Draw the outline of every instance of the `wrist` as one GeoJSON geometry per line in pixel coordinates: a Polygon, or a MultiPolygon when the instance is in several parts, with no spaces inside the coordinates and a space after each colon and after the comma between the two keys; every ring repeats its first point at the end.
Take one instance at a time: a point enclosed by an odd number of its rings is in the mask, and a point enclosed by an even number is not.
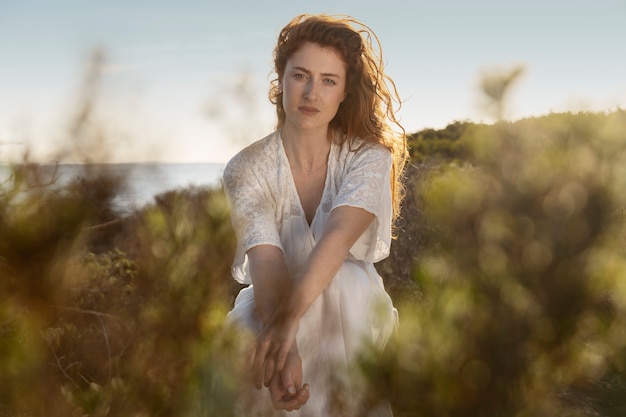
{"type": "Polygon", "coordinates": [[[289,325],[298,323],[301,316],[298,311],[292,303],[288,300],[283,303],[277,308],[275,313],[278,320],[283,323],[289,325]]]}
{"type": "Polygon", "coordinates": [[[301,318],[306,312],[308,308],[308,304],[304,301],[302,296],[294,292],[290,298],[285,301],[284,305],[284,314],[291,320],[298,322],[301,318]]]}

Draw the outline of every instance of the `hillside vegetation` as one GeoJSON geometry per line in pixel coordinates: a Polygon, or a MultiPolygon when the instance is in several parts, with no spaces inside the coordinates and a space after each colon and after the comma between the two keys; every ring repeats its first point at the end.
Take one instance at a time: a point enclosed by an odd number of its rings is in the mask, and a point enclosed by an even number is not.
{"type": "MultiPolygon", "coordinates": [[[[387,351],[378,357],[364,356],[362,365],[390,396],[396,416],[623,416],[626,412],[626,111],[604,113],[566,113],[493,124],[456,122],[441,130],[426,130],[410,135],[412,162],[406,171],[407,195],[390,257],[376,265],[400,312],[400,328],[387,351]]],[[[105,177],[87,167],[83,176],[62,189],[38,175],[37,165],[19,164],[0,190],[0,416],[229,416],[242,357],[237,356],[237,335],[222,334],[221,325],[239,287],[229,277],[235,241],[222,189],[190,188],[168,192],[128,216],[117,213],[111,203],[124,179],[105,177]]]]}

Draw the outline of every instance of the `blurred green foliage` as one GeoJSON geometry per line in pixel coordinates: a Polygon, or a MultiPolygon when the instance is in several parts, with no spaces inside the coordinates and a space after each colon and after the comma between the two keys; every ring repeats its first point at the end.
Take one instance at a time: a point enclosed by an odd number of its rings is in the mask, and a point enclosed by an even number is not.
{"type": "MultiPolygon", "coordinates": [[[[456,124],[448,140],[465,150],[463,159],[438,153],[414,162],[407,171],[408,192],[398,236],[389,259],[377,265],[400,310],[400,329],[385,353],[364,365],[390,396],[396,416],[622,416],[625,410],[626,318],[626,183],[626,113],[620,110],[612,113],[551,114],[543,117],[486,125],[456,124]]],[[[15,165],[13,177],[0,187],[0,410],[1,416],[231,415],[242,360],[237,335],[222,334],[222,323],[237,291],[229,270],[235,244],[227,204],[221,189],[189,188],[164,193],[131,214],[119,215],[110,204],[123,181],[86,170],[85,175],[64,187],[55,187],[53,178],[42,178],[36,165],[15,165]]],[[[433,131],[416,136],[430,141],[433,131]]]]}
{"type": "Polygon", "coordinates": [[[422,163],[435,161],[466,160],[469,155],[469,147],[466,141],[460,140],[466,130],[477,125],[468,121],[464,122],[456,121],[447,126],[443,129],[437,129],[427,128],[407,136],[411,160],[415,163],[422,163]]]}
{"type": "Polygon", "coordinates": [[[401,329],[378,373],[388,381],[398,416],[544,416],[623,415],[626,410],[626,310],[626,111],[606,113],[552,114],[542,117],[490,125],[464,124],[461,135],[450,135],[450,142],[469,151],[463,162],[453,157],[434,165],[416,181],[416,203],[423,211],[420,221],[428,223],[426,242],[415,257],[415,280],[422,290],[424,302],[401,304],[401,329]]]}
{"type": "MultiPolygon", "coordinates": [[[[407,196],[390,257],[376,265],[400,312],[400,329],[380,356],[365,355],[362,364],[377,386],[388,394],[396,417],[423,416],[593,416],[618,417],[626,413],[626,111],[604,113],[566,113],[491,124],[455,122],[441,130],[428,129],[409,136],[412,160],[406,172],[407,196]]],[[[70,130],[81,143],[68,148],[74,154],[87,154],[84,174],[64,187],[29,161],[12,166],[12,177],[0,184],[0,416],[231,416],[243,367],[241,335],[224,332],[223,323],[239,288],[229,276],[235,243],[224,193],[221,188],[183,188],[158,195],[153,202],[127,215],[117,212],[112,203],[125,179],[105,176],[88,163],[108,146],[90,125],[94,106],[91,94],[85,94],[84,104],[70,130]]],[[[517,73],[484,85],[491,100],[502,100],[517,73]]],[[[86,78],[86,92],[92,91],[98,67],[86,78]]],[[[492,103],[498,117],[504,113],[504,103],[492,103]]]]}
{"type": "Polygon", "coordinates": [[[115,211],[102,210],[110,205],[116,182],[86,176],[63,188],[53,187],[53,183],[24,185],[22,167],[16,167],[14,176],[4,184],[0,196],[0,286],[0,416],[69,416],[180,415],[189,408],[190,398],[195,398],[201,369],[208,367],[211,342],[232,302],[232,288],[229,277],[234,241],[225,197],[219,189],[189,189],[169,192],[157,197],[155,202],[126,217],[115,217],[115,211]],[[102,221],[106,227],[116,232],[102,233],[102,221]],[[105,211],[110,217],[102,220],[105,211]]]}

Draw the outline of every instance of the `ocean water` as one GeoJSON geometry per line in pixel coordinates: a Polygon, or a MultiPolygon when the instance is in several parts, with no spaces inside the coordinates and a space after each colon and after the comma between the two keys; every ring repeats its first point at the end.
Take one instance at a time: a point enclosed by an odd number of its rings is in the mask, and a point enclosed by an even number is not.
{"type": "MultiPolygon", "coordinates": [[[[126,186],[115,199],[114,203],[123,211],[128,211],[142,206],[153,201],[155,196],[164,192],[192,186],[205,187],[221,187],[221,178],[225,164],[213,163],[142,163],[140,164],[98,164],[91,167],[95,172],[124,178],[126,186]]],[[[55,178],[55,184],[62,185],[67,183],[78,177],[86,177],[86,171],[85,166],[77,164],[62,164],[57,166],[45,165],[40,166],[40,179],[44,182],[48,182],[51,178],[55,178]]],[[[0,186],[10,177],[11,171],[9,167],[0,165],[0,186]]]]}

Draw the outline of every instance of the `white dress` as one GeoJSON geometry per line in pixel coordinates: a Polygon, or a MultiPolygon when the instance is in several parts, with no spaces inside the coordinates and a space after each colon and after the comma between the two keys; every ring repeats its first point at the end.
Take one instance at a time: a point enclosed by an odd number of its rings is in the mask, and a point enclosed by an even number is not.
{"type": "MultiPolygon", "coordinates": [[[[310,384],[310,399],[300,410],[287,413],[267,411],[272,409],[267,388],[249,393],[254,410],[242,412],[245,416],[345,416],[364,415],[356,408],[367,402],[368,393],[354,361],[365,348],[383,349],[397,325],[397,312],[373,264],[388,256],[391,239],[391,220],[392,212],[390,182],[391,153],[380,145],[356,141],[350,146],[333,144],[330,151],[323,195],[310,226],[302,208],[279,132],[275,132],[242,150],[229,161],[224,171],[224,186],[231,205],[231,217],[238,241],[232,271],[234,279],[249,286],[241,290],[227,320],[258,333],[262,325],[255,313],[255,304],[246,253],[252,247],[263,244],[273,245],[283,250],[290,276],[297,277],[322,232],[331,211],[338,206],[358,207],[376,215],[375,220],[353,246],[340,270],[300,320],[296,341],[303,364],[303,382],[310,384]]],[[[392,416],[389,404],[383,400],[367,414],[371,416],[392,416]]]]}

